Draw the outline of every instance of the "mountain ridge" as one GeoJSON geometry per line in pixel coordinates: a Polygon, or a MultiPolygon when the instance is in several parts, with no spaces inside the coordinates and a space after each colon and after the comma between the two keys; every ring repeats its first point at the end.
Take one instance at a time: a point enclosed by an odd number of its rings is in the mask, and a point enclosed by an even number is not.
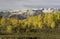
{"type": "Polygon", "coordinates": [[[6,11],[1,11],[0,13],[0,17],[4,17],[5,19],[5,17],[10,18],[23,19],[25,19],[29,17],[34,16],[45,13],[53,13],[57,12],[57,9],[53,8],[41,8],[39,9],[30,9],[18,10],[12,10],[8,11],[10,10],[6,11]]]}

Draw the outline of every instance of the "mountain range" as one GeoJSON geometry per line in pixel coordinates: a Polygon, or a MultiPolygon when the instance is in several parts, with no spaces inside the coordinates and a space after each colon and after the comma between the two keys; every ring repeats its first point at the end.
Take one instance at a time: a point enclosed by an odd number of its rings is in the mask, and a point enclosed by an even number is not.
{"type": "Polygon", "coordinates": [[[20,10],[16,10],[4,11],[0,11],[0,17],[9,18],[21,19],[25,19],[29,17],[34,16],[45,13],[46,12],[48,11],[52,12],[50,11],[55,12],[58,10],[56,9],[54,9],[54,8],[50,10],[49,9],[45,9],[41,8],[42,9],[28,9],[20,10]],[[45,12],[43,12],[44,10],[45,12]]]}

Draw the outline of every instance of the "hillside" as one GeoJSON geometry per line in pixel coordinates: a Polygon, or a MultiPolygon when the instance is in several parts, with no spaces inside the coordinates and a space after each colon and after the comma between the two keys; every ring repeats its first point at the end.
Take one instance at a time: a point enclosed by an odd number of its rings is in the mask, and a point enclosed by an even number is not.
{"type": "MultiPolygon", "coordinates": [[[[21,19],[23,20],[14,18],[6,17],[1,17],[3,15],[0,15],[0,35],[1,35],[0,38],[5,38],[3,37],[7,38],[9,37],[9,38],[13,39],[13,37],[18,39],[22,38],[20,39],[26,39],[24,38],[31,39],[29,38],[36,39],[60,39],[60,12],[56,12],[58,13],[45,13],[32,16],[25,19],[21,19]]],[[[16,16],[15,15],[15,17],[16,17],[16,16]]]]}
{"type": "Polygon", "coordinates": [[[20,30],[21,29],[29,29],[27,30],[34,29],[51,29],[49,28],[54,29],[60,27],[60,12],[58,12],[54,14],[48,13],[44,14],[40,14],[36,16],[32,16],[28,18],[23,20],[19,20],[12,18],[0,18],[0,26],[1,28],[0,29],[4,30],[2,29],[8,29],[4,32],[7,32],[12,33],[12,29],[16,28],[17,31],[16,32],[20,30]]]}

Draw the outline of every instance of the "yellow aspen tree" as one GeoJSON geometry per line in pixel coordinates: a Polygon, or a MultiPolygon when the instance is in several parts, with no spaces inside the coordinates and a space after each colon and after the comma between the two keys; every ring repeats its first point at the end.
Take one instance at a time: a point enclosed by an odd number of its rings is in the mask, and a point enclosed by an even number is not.
{"type": "Polygon", "coordinates": [[[1,22],[1,26],[4,26],[6,23],[6,19],[4,18],[2,18],[0,24],[1,22]]]}
{"type": "Polygon", "coordinates": [[[12,33],[12,26],[10,25],[7,26],[7,31],[8,33],[12,33]]]}
{"type": "Polygon", "coordinates": [[[18,20],[16,19],[12,19],[10,20],[12,24],[12,25],[16,26],[18,24],[18,20]]]}
{"type": "Polygon", "coordinates": [[[38,22],[38,26],[41,30],[43,26],[43,22],[39,21],[41,22],[38,22]]]}
{"type": "Polygon", "coordinates": [[[54,20],[51,24],[51,28],[55,28],[55,23],[54,20]]]}

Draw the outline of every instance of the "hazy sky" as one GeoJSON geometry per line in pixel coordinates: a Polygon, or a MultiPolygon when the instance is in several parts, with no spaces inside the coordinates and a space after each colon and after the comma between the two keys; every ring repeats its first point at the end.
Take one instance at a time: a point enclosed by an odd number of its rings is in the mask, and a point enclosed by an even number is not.
{"type": "Polygon", "coordinates": [[[6,9],[19,9],[32,8],[46,8],[53,7],[60,8],[60,0],[0,0],[0,10],[3,9],[3,10],[6,9]]]}

